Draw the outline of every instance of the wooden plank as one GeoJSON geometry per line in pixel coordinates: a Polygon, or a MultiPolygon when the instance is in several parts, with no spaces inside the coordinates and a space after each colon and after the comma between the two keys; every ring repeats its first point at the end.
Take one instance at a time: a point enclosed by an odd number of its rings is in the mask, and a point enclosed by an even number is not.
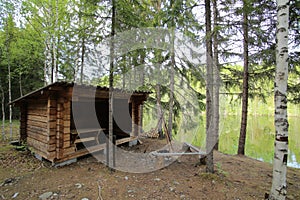
{"type": "Polygon", "coordinates": [[[70,120],[68,120],[64,118],[64,127],[70,127],[71,125],[71,124],[70,120]]]}
{"type": "Polygon", "coordinates": [[[69,146],[71,147],[64,148],[63,152],[65,152],[62,154],[66,155],[74,153],[76,150],[74,146],[69,146]]]}
{"type": "Polygon", "coordinates": [[[49,152],[44,152],[39,150],[35,148],[33,148],[33,152],[52,162],[56,159],[56,153],[55,151],[49,152]]]}
{"type": "Polygon", "coordinates": [[[56,136],[56,128],[50,128],[52,129],[48,129],[48,135],[51,136],[56,136]]]}
{"type": "Polygon", "coordinates": [[[39,141],[29,137],[27,137],[27,139],[28,145],[40,150],[40,151],[47,152],[54,151],[56,149],[56,145],[54,144],[50,144],[50,145],[46,143],[39,141]]]}
{"type": "Polygon", "coordinates": [[[132,141],[136,140],[139,138],[137,137],[125,137],[127,138],[123,138],[116,141],[116,145],[118,145],[132,141]]]}
{"type": "Polygon", "coordinates": [[[29,137],[38,141],[49,144],[55,144],[56,142],[55,136],[47,136],[39,134],[37,134],[31,131],[27,131],[28,137],[29,137]]]}
{"type": "Polygon", "coordinates": [[[45,109],[35,108],[37,109],[28,109],[28,114],[36,115],[41,116],[42,115],[43,116],[47,116],[47,110],[45,109]]]}
{"type": "Polygon", "coordinates": [[[47,122],[40,122],[31,120],[27,120],[26,124],[27,122],[27,127],[29,125],[39,127],[48,129],[47,128],[47,122]]]}
{"type": "Polygon", "coordinates": [[[71,133],[74,134],[78,134],[93,133],[93,132],[98,133],[100,131],[107,130],[104,128],[88,128],[84,129],[75,129],[71,130],[71,133]]]}
{"type": "Polygon", "coordinates": [[[64,138],[64,141],[70,141],[70,133],[64,133],[64,137],[63,135],[64,138]]]}
{"type": "Polygon", "coordinates": [[[96,137],[88,137],[86,138],[82,138],[76,139],[74,143],[76,144],[79,143],[85,142],[96,141],[96,137]]]}
{"type": "Polygon", "coordinates": [[[177,152],[163,153],[155,152],[151,152],[151,155],[158,156],[176,156],[191,155],[206,155],[206,153],[202,152],[177,152]]]}
{"type": "Polygon", "coordinates": [[[197,152],[201,152],[201,150],[189,143],[185,142],[184,142],[183,146],[184,145],[188,146],[191,150],[193,150],[197,152]]]}
{"type": "MultiPolygon", "coordinates": [[[[106,143],[102,144],[96,145],[95,146],[87,148],[88,149],[83,149],[73,152],[72,151],[73,149],[64,150],[64,156],[60,159],[56,161],[59,162],[67,160],[74,158],[78,158],[78,157],[86,155],[100,151],[105,149],[106,147],[106,143]]],[[[128,138],[125,139],[125,138],[117,140],[116,143],[116,144],[120,144],[128,142],[132,140],[138,139],[136,138],[138,137],[134,137],[132,138],[128,137],[128,138]]],[[[71,146],[70,148],[72,148],[71,146]]]]}
{"type": "Polygon", "coordinates": [[[42,116],[32,115],[28,114],[27,116],[28,120],[36,121],[41,122],[47,122],[48,118],[47,120],[47,116],[42,116]]]}
{"type": "Polygon", "coordinates": [[[54,122],[52,121],[56,122],[57,117],[55,116],[57,115],[49,115],[48,118],[48,122],[54,122]]]}
{"type": "Polygon", "coordinates": [[[47,132],[47,128],[35,126],[29,125],[27,125],[27,129],[41,134],[46,136],[47,134],[48,136],[47,132]]]}
{"type": "Polygon", "coordinates": [[[67,148],[71,146],[71,144],[70,140],[64,140],[63,144],[63,148],[67,148]]]}
{"type": "Polygon", "coordinates": [[[36,109],[43,111],[47,111],[47,103],[46,101],[41,103],[38,102],[40,101],[35,101],[37,102],[28,102],[28,110],[38,110],[36,109]]]}

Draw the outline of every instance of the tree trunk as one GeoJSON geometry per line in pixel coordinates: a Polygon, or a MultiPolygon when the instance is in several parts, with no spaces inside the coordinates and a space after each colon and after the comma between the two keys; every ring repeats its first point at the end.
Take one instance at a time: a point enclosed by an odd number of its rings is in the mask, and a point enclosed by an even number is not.
{"type": "Polygon", "coordinates": [[[215,139],[216,143],[214,147],[215,150],[218,150],[219,140],[219,95],[220,81],[219,66],[218,53],[219,55],[218,47],[219,43],[218,42],[218,21],[219,21],[218,17],[219,17],[217,5],[217,0],[212,0],[213,8],[213,19],[214,23],[213,40],[213,49],[214,49],[213,53],[214,53],[213,57],[214,79],[214,99],[213,104],[214,112],[213,117],[214,115],[213,122],[213,127],[215,139]]]}
{"type": "Polygon", "coordinates": [[[0,79],[0,84],[1,100],[2,116],[2,139],[6,139],[5,128],[5,96],[1,81],[0,79]]]}
{"type": "Polygon", "coordinates": [[[116,13],[115,0],[112,0],[112,16],[111,21],[112,19],[111,30],[110,50],[110,62],[109,81],[109,135],[108,150],[107,154],[108,154],[107,158],[108,158],[107,164],[110,169],[113,170],[114,164],[115,154],[114,156],[113,145],[113,100],[114,96],[113,92],[114,77],[113,72],[114,74],[114,43],[113,38],[115,34],[115,15],[116,13]]]}
{"type": "Polygon", "coordinates": [[[282,0],[277,2],[277,30],[276,35],[277,39],[276,54],[276,61],[275,84],[274,92],[275,108],[275,133],[276,131],[275,140],[275,148],[273,164],[273,174],[272,185],[270,193],[269,199],[276,200],[286,199],[287,190],[286,177],[287,168],[288,150],[288,131],[287,104],[287,91],[288,69],[288,32],[289,10],[289,0],[282,0]]]}
{"type": "MultiPolygon", "coordinates": [[[[145,53],[143,49],[140,53],[140,66],[141,70],[140,75],[140,85],[144,86],[145,80],[145,74],[144,70],[145,60],[145,53]]],[[[139,118],[140,116],[140,125],[142,129],[143,127],[143,104],[141,104],[140,107],[139,118]]],[[[141,131],[143,132],[143,128],[141,131]]]]}
{"type": "Polygon", "coordinates": [[[238,154],[240,155],[244,155],[245,153],[245,144],[246,138],[247,124],[248,104],[248,66],[249,62],[248,57],[248,21],[247,0],[243,0],[243,49],[244,65],[243,80],[243,84],[242,105],[242,117],[241,122],[240,133],[238,149],[238,154]]]}
{"type": "Polygon", "coordinates": [[[57,55],[58,49],[58,28],[59,30],[58,23],[58,0],[56,0],[55,3],[55,21],[54,28],[53,41],[52,39],[53,45],[53,57],[54,67],[53,65],[55,72],[54,77],[54,81],[55,83],[58,79],[58,59],[57,55]]]}
{"type": "Polygon", "coordinates": [[[80,82],[82,85],[83,81],[83,77],[84,63],[85,49],[85,39],[83,35],[82,42],[82,47],[81,51],[82,49],[81,54],[81,65],[80,78],[80,82]]]}
{"type": "Polygon", "coordinates": [[[161,95],[160,86],[161,88],[160,84],[157,84],[156,87],[156,95],[157,103],[156,101],[157,105],[157,119],[158,117],[157,131],[159,135],[160,138],[163,138],[162,123],[162,118],[164,117],[162,113],[161,100],[161,95]]]}
{"type": "Polygon", "coordinates": [[[19,73],[19,84],[20,96],[22,97],[23,96],[22,85],[22,75],[23,74],[19,73]]]}
{"type": "Polygon", "coordinates": [[[213,99],[213,73],[212,56],[213,58],[212,52],[212,48],[211,27],[211,17],[210,0],[205,0],[205,9],[206,31],[206,83],[206,151],[207,155],[206,170],[209,173],[214,173],[213,153],[214,139],[213,132],[212,128],[213,128],[212,124],[213,118],[213,105],[212,107],[213,99]]]}
{"type": "Polygon", "coordinates": [[[48,66],[48,61],[47,59],[49,58],[47,58],[49,54],[49,49],[48,40],[46,37],[45,41],[45,45],[44,56],[45,56],[44,60],[45,58],[44,63],[44,85],[46,86],[48,83],[49,76],[48,69],[49,71],[48,66]]]}
{"type": "MultiPolygon", "coordinates": [[[[9,88],[9,101],[10,103],[12,99],[11,92],[12,94],[11,87],[11,73],[10,58],[7,60],[9,60],[8,63],[8,72],[9,88]]],[[[12,106],[13,105],[9,104],[9,124],[10,140],[14,139],[13,138],[12,127],[12,106]]]]}
{"type": "MultiPolygon", "coordinates": [[[[6,49],[8,64],[8,88],[9,98],[9,102],[11,102],[12,99],[11,94],[12,93],[11,88],[11,65],[9,45],[9,35],[8,35],[9,33],[7,32],[7,40],[6,49]]],[[[9,131],[10,139],[11,141],[13,137],[12,132],[12,106],[10,103],[9,107],[9,131]]]]}
{"type": "MultiPolygon", "coordinates": [[[[170,92],[169,99],[169,112],[168,125],[168,129],[169,139],[172,140],[173,118],[174,92],[174,77],[175,59],[175,26],[174,17],[173,15],[172,24],[172,28],[171,26],[172,31],[171,36],[171,56],[170,69],[169,73],[170,73],[170,92]]],[[[171,1],[172,3],[173,5],[173,1],[171,1]]]]}

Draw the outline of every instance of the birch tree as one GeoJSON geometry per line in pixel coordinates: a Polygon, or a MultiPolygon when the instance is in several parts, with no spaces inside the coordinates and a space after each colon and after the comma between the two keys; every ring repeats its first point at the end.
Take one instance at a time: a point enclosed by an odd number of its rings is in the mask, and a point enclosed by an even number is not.
{"type": "Polygon", "coordinates": [[[277,0],[277,27],[276,36],[277,40],[276,49],[276,61],[275,84],[274,92],[275,110],[275,142],[274,146],[275,148],[273,164],[273,174],[272,185],[269,198],[271,200],[277,200],[286,199],[287,190],[286,175],[287,170],[288,148],[288,131],[287,104],[287,91],[288,69],[288,36],[289,14],[289,0],[277,0]]]}
{"type": "Polygon", "coordinates": [[[1,131],[2,129],[1,133],[2,131],[2,139],[6,139],[5,128],[5,95],[2,85],[1,78],[0,80],[0,86],[1,98],[1,102],[2,118],[2,126],[1,131]]]}

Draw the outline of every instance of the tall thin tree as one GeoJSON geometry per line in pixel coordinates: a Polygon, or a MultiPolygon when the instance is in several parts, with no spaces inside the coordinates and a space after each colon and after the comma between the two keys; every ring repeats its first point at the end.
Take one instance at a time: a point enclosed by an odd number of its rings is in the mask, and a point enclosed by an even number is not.
{"type": "Polygon", "coordinates": [[[207,154],[206,171],[210,173],[214,173],[213,154],[214,139],[213,134],[212,126],[213,116],[213,104],[212,106],[213,100],[213,65],[212,60],[213,56],[212,49],[211,25],[211,4],[210,0],[205,0],[205,10],[206,32],[206,152],[207,154]]]}
{"type": "Polygon", "coordinates": [[[242,103],[242,117],[241,122],[240,133],[238,149],[238,154],[243,155],[245,154],[245,145],[246,137],[247,125],[248,105],[248,84],[249,72],[248,74],[249,61],[248,56],[249,58],[248,37],[249,39],[248,32],[248,0],[243,0],[243,22],[242,26],[243,32],[243,59],[244,63],[243,72],[243,82],[242,103]]]}
{"type": "Polygon", "coordinates": [[[219,96],[220,84],[219,63],[219,53],[218,49],[219,43],[219,26],[218,28],[219,15],[217,5],[217,0],[212,0],[213,10],[213,23],[214,21],[213,30],[213,64],[214,84],[214,98],[213,105],[214,109],[213,128],[216,143],[214,147],[215,150],[218,150],[218,146],[219,144],[218,140],[219,136],[219,121],[220,117],[219,106],[219,96]]]}
{"type": "Polygon", "coordinates": [[[288,131],[287,104],[287,91],[288,69],[288,42],[289,8],[289,0],[277,0],[277,27],[276,36],[277,40],[276,51],[276,61],[275,84],[274,92],[275,108],[275,141],[274,146],[275,148],[273,164],[273,174],[272,185],[269,198],[271,200],[277,200],[286,199],[287,191],[286,175],[287,171],[288,147],[288,131]]]}
{"type": "Polygon", "coordinates": [[[173,120],[173,116],[174,98],[174,77],[175,59],[175,8],[175,2],[172,0],[170,1],[171,15],[171,46],[170,59],[171,57],[170,65],[170,69],[169,73],[170,77],[170,84],[169,105],[169,109],[168,128],[168,132],[170,140],[172,139],[173,120]]]}
{"type": "Polygon", "coordinates": [[[114,87],[113,88],[114,80],[114,49],[115,51],[114,42],[115,29],[116,21],[116,4],[115,0],[112,0],[112,6],[111,25],[111,30],[110,49],[110,61],[109,80],[109,136],[108,141],[109,139],[108,146],[108,153],[107,151],[108,157],[107,155],[108,160],[107,164],[111,170],[114,166],[114,158],[115,160],[113,153],[113,123],[114,119],[113,118],[113,107],[114,101],[113,103],[114,87]]]}
{"type": "Polygon", "coordinates": [[[6,139],[5,128],[5,96],[4,91],[2,85],[1,78],[0,80],[0,86],[1,98],[1,102],[2,118],[2,139],[6,139]]]}

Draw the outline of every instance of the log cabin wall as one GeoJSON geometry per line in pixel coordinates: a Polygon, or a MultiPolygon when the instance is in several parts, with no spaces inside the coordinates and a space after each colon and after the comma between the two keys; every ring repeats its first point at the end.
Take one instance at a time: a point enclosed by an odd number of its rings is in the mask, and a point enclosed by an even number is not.
{"type": "Polygon", "coordinates": [[[56,149],[58,144],[57,143],[57,131],[56,133],[57,127],[57,101],[55,96],[52,92],[51,96],[50,94],[47,101],[47,125],[48,141],[48,146],[47,150],[48,154],[46,158],[47,159],[51,161],[54,161],[56,158],[57,154],[56,149]]]}
{"type": "Polygon", "coordinates": [[[25,126],[26,128],[27,142],[29,146],[33,148],[34,152],[38,154],[47,159],[56,156],[51,152],[55,150],[55,136],[49,132],[51,124],[49,122],[50,120],[48,116],[48,111],[50,107],[48,100],[42,100],[42,99],[38,101],[32,100],[27,101],[27,117],[25,126]]]}
{"type": "MultiPolygon", "coordinates": [[[[72,114],[71,110],[73,90],[73,85],[65,83],[54,83],[24,96],[14,101],[20,108],[21,113],[20,124],[20,141],[27,141],[28,146],[38,155],[54,163],[63,161],[90,153],[87,150],[80,152],[76,149],[76,145],[71,137],[71,128],[72,114]]],[[[119,99],[121,112],[125,114],[127,109],[125,101],[129,103],[129,109],[132,120],[128,119],[129,125],[129,129],[126,125],[127,135],[130,131],[130,136],[138,136],[141,131],[141,121],[140,116],[142,103],[146,100],[149,93],[138,92],[133,94],[128,102],[128,94],[125,92],[118,92],[116,98],[119,99]]],[[[108,89],[99,87],[95,95],[96,101],[97,121],[100,121],[101,127],[105,129],[106,121],[107,116],[100,116],[103,115],[108,115],[107,109],[108,103],[108,89]]],[[[78,101],[82,103],[87,94],[85,87],[81,88],[82,92],[76,94],[78,97],[78,101]]],[[[120,139],[119,145],[122,142],[131,140],[124,140],[120,139]]],[[[105,148],[100,145],[98,149],[105,148]]],[[[122,121],[125,116],[120,116],[122,121]]],[[[98,150],[95,146],[94,151],[98,150]]],[[[90,129],[95,127],[86,127],[90,129]]],[[[89,90],[90,86],[86,89],[89,90]]],[[[121,113],[115,113],[118,115],[121,113]]]]}
{"type": "Polygon", "coordinates": [[[67,98],[65,98],[64,101],[63,106],[64,110],[63,115],[63,119],[64,123],[63,128],[63,133],[64,131],[63,138],[64,141],[63,146],[63,155],[64,157],[69,155],[75,152],[75,144],[72,144],[71,141],[71,101],[67,98]]]}

